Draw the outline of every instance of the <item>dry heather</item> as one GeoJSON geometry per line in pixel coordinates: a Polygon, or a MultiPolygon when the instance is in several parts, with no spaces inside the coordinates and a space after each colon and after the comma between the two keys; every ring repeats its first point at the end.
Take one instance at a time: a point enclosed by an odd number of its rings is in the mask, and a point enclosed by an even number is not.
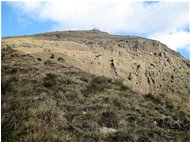
{"type": "MultiPolygon", "coordinates": [[[[63,34],[52,34],[36,35],[32,37],[7,38],[2,40],[2,97],[2,117],[1,121],[2,137],[2,141],[8,142],[12,141],[59,142],[65,141],[72,142],[117,142],[166,142],[170,141],[185,142],[190,141],[190,105],[189,86],[185,86],[181,89],[181,85],[188,85],[189,61],[174,53],[168,49],[164,49],[166,54],[171,60],[175,60],[176,64],[169,65],[169,62],[164,68],[164,63],[169,61],[162,62],[162,55],[156,55],[151,51],[153,55],[148,57],[144,57],[140,62],[139,56],[143,58],[143,53],[139,51],[135,52],[132,50],[126,59],[130,61],[128,63],[122,55],[118,55],[114,50],[112,55],[111,47],[99,48],[95,50],[94,43],[81,44],[90,40],[88,31],[79,39],[74,37],[81,32],[77,32],[72,35],[70,31],[63,34]],[[145,74],[149,77],[149,84],[145,82],[140,84],[139,81],[144,81],[145,74]],[[159,82],[163,87],[157,88],[158,92],[152,91],[159,82]],[[124,60],[122,65],[116,65],[115,60],[124,60]],[[132,55],[132,52],[140,54],[138,56],[132,55]],[[170,70],[176,70],[174,76],[170,70]],[[156,67],[149,67],[152,62],[156,67]],[[91,60],[95,62],[87,66],[91,60]],[[157,78],[166,79],[162,82],[157,78]],[[125,72],[122,77],[122,67],[125,72]],[[98,68],[98,60],[101,64],[98,68]],[[125,67],[125,63],[131,66],[125,67]],[[162,65],[163,72],[159,72],[161,69],[162,65]],[[138,73],[139,78],[134,75],[138,73]],[[180,66],[182,69],[175,69],[180,66]],[[158,73],[157,76],[151,73],[158,73]],[[155,60],[147,60],[149,58],[155,60]],[[184,77],[182,81],[180,77],[184,77]],[[145,92],[141,91],[145,88],[145,92]],[[126,73],[131,72],[131,75],[126,73]],[[155,64],[159,62],[162,64],[155,64]]],[[[103,46],[102,40],[110,41],[119,39],[113,36],[105,40],[107,33],[102,33],[93,41],[100,42],[103,46]]],[[[90,31],[90,35],[94,32],[98,31],[90,31]]]]}

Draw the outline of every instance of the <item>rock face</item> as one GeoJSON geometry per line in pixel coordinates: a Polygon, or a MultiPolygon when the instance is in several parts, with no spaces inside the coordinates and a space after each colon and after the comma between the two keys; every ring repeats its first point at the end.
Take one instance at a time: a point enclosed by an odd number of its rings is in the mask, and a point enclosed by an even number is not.
{"type": "Polygon", "coordinates": [[[124,80],[125,84],[131,87],[136,91],[143,93],[147,93],[149,92],[161,94],[167,92],[178,94],[190,94],[190,61],[158,41],[148,39],[140,37],[130,36],[116,36],[94,29],[89,31],[76,31],[54,32],[21,37],[16,37],[6,38],[2,40],[2,46],[13,46],[14,49],[28,54],[43,61],[49,58],[60,58],[55,62],[65,62],[86,72],[101,76],[105,76],[124,80]]]}

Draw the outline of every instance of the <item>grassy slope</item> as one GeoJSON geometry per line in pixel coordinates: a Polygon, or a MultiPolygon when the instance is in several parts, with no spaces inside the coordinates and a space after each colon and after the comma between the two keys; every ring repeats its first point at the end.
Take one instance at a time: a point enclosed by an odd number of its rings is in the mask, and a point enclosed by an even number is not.
{"type": "Polygon", "coordinates": [[[141,142],[146,141],[190,141],[190,114],[185,108],[187,99],[182,98],[188,96],[180,96],[175,95],[175,99],[169,99],[170,94],[165,94],[158,96],[151,94],[139,94],[135,92],[130,88],[124,85],[121,80],[115,80],[103,77],[97,77],[74,68],[65,63],[63,59],[51,55],[47,61],[37,59],[29,55],[19,53],[7,47],[2,49],[2,121],[2,141],[9,141],[57,141],[107,141],[136,141],[141,142]],[[103,127],[112,128],[118,131],[111,133],[103,133],[99,130],[103,127]]]}

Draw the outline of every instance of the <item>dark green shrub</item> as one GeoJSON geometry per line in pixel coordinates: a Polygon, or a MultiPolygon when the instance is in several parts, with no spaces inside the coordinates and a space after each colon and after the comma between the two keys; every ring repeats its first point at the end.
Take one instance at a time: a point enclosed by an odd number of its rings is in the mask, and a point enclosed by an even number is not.
{"type": "Polygon", "coordinates": [[[97,77],[93,79],[93,82],[97,84],[106,84],[111,83],[111,79],[107,78],[103,76],[99,76],[101,77],[97,77]]]}
{"type": "Polygon", "coordinates": [[[69,79],[63,79],[61,82],[66,85],[74,84],[75,82],[73,80],[69,79]]]}
{"type": "Polygon", "coordinates": [[[114,80],[113,79],[112,84],[113,84],[119,87],[121,91],[125,91],[130,90],[128,91],[132,90],[130,87],[125,85],[123,81],[124,80],[118,79],[114,80]]]}
{"type": "Polygon", "coordinates": [[[130,87],[123,84],[123,85],[120,86],[120,90],[122,91],[131,90],[131,88],[130,87]]]}
{"type": "Polygon", "coordinates": [[[161,96],[156,96],[150,93],[148,93],[148,94],[144,96],[145,100],[154,101],[152,102],[161,104],[162,102],[161,98],[159,97],[161,96]]]}
{"type": "Polygon", "coordinates": [[[19,137],[18,136],[20,132],[16,129],[14,125],[15,125],[13,119],[12,121],[9,117],[9,119],[5,117],[4,116],[1,120],[1,133],[2,131],[1,136],[1,140],[4,142],[17,142],[19,141],[19,137]]]}
{"type": "Polygon", "coordinates": [[[102,127],[107,127],[111,128],[112,127],[117,128],[119,125],[119,118],[117,114],[115,112],[111,111],[104,111],[106,112],[102,112],[100,115],[99,121],[98,122],[101,126],[102,127]]]}
{"type": "Polygon", "coordinates": [[[112,80],[112,84],[119,86],[122,86],[123,84],[123,80],[119,79],[114,79],[116,80],[112,80]]]}
{"type": "Polygon", "coordinates": [[[89,93],[94,93],[95,95],[95,93],[104,91],[105,89],[103,85],[97,84],[93,82],[91,82],[90,85],[87,86],[86,92],[89,93]]]}
{"type": "Polygon", "coordinates": [[[44,78],[44,87],[48,87],[46,88],[52,87],[56,85],[56,78],[57,76],[55,74],[49,73],[45,75],[47,76],[44,78]]]}
{"type": "Polygon", "coordinates": [[[15,83],[10,80],[4,81],[6,80],[2,80],[2,86],[1,84],[2,89],[1,87],[2,90],[2,94],[6,94],[7,92],[12,93],[14,93],[16,90],[15,83]]]}
{"type": "Polygon", "coordinates": [[[92,93],[93,94],[104,91],[106,89],[110,88],[111,86],[110,81],[111,83],[111,79],[109,79],[105,77],[97,77],[93,79],[87,87],[85,91],[85,94],[92,93]]]}

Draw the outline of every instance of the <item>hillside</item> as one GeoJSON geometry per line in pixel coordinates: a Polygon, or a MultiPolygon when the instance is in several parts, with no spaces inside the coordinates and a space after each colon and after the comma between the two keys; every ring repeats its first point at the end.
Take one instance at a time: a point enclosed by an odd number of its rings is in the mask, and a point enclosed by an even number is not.
{"type": "Polygon", "coordinates": [[[2,100],[1,104],[2,108],[2,137],[3,141],[13,140],[24,141],[99,141],[103,142],[114,141],[122,142],[127,141],[138,142],[151,141],[190,141],[190,61],[158,41],[132,36],[117,36],[97,30],[92,30],[88,31],[76,31],[54,32],[27,36],[3,38],[2,43],[1,57],[2,61],[2,100]]]}
{"type": "Polygon", "coordinates": [[[190,61],[184,58],[174,51],[167,48],[167,46],[157,41],[152,40],[139,37],[121,36],[114,36],[107,33],[96,30],[92,30],[90,31],[79,31],[57,32],[48,33],[25,37],[6,39],[7,42],[14,45],[17,50],[22,52],[25,54],[29,54],[37,58],[41,58],[43,62],[53,53],[55,57],[59,56],[63,58],[68,58],[67,62],[71,65],[84,71],[99,76],[104,76],[113,78],[124,79],[126,84],[135,90],[144,93],[152,92],[155,93],[162,93],[167,92],[183,94],[189,93],[190,79],[190,61]]]}

